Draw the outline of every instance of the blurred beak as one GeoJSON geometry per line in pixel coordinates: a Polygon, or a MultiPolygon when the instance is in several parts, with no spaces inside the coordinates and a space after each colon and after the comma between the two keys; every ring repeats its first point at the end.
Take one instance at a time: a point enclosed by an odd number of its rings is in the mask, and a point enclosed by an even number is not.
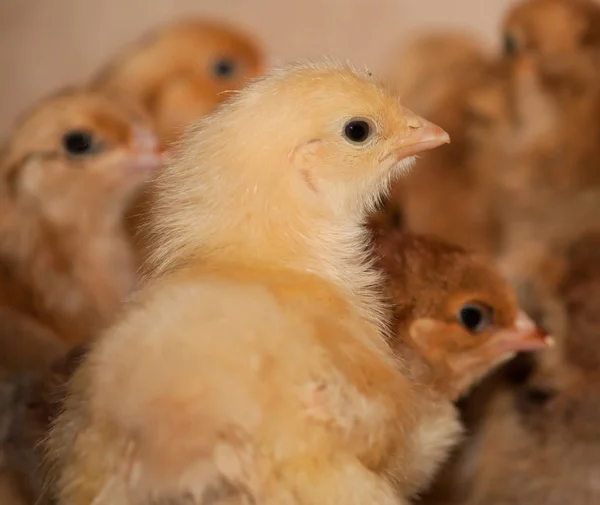
{"type": "Polygon", "coordinates": [[[412,113],[408,120],[409,133],[400,140],[393,152],[389,155],[397,161],[413,156],[425,151],[430,150],[450,142],[450,137],[442,128],[412,113]]]}
{"type": "Polygon", "coordinates": [[[522,311],[520,311],[512,328],[499,330],[491,337],[490,344],[501,353],[511,353],[540,350],[554,345],[554,341],[552,337],[539,330],[533,321],[522,311]]]}
{"type": "Polygon", "coordinates": [[[145,128],[137,127],[134,132],[131,148],[131,161],[128,168],[132,173],[149,173],[160,168],[165,164],[166,158],[163,148],[156,136],[145,128]]]}

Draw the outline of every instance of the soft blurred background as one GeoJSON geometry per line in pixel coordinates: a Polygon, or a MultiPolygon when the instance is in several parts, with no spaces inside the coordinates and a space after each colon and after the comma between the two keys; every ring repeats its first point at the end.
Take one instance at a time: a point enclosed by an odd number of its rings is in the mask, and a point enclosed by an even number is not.
{"type": "Polygon", "coordinates": [[[364,63],[376,70],[381,69],[396,46],[423,29],[450,28],[464,28],[472,31],[491,44],[497,43],[501,15],[513,1],[509,0],[420,0],[305,0],[301,2],[269,0],[169,0],[1,0],[0,5],[0,60],[3,77],[0,81],[0,135],[5,133],[21,110],[49,92],[67,83],[87,79],[91,73],[123,44],[135,40],[146,30],[158,25],[193,14],[228,20],[249,31],[262,41],[271,58],[281,60],[329,54],[349,58],[356,63],[364,63]]]}

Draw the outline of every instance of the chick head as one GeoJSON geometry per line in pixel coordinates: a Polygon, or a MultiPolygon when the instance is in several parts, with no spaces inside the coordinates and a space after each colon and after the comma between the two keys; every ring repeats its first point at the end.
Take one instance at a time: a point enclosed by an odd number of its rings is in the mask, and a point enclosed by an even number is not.
{"type": "Polygon", "coordinates": [[[78,215],[87,215],[88,211],[110,215],[113,210],[119,215],[138,189],[163,162],[155,135],[145,126],[144,117],[99,93],[78,89],[68,89],[48,98],[24,116],[16,125],[7,143],[1,165],[4,186],[10,197],[23,208],[36,209],[49,219],[68,220],[78,215]]]}
{"type": "Polygon", "coordinates": [[[263,170],[270,177],[293,177],[296,192],[344,217],[369,210],[387,188],[391,179],[406,172],[414,163],[416,154],[450,141],[448,135],[439,127],[416,115],[401,105],[397,96],[381,85],[367,72],[359,72],[349,66],[326,61],[296,64],[275,72],[269,77],[254,83],[238,103],[246,112],[238,125],[245,132],[252,130],[253,140],[263,146],[258,152],[270,156],[268,167],[263,170]]]}
{"type": "Polygon", "coordinates": [[[390,292],[400,335],[406,334],[412,344],[433,368],[441,388],[454,397],[464,393],[479,379],[497,365],[511,358],[519,351],[530,351],[545,348],[552,340],[541,332],[524,312],[518,308],[515,296],[507,281],[483,258],[433,237],[400,235],[394,240],[389,232],[386,237],[378,239],[382,265],[392,276],[390,292]]]}

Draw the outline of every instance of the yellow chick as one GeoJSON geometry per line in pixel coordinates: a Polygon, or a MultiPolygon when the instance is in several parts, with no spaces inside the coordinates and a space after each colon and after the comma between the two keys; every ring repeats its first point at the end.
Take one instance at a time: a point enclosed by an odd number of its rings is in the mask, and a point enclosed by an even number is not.
{"type": "Polygon", "coordinates": [[[115,505],[167,501],[282,504],[405,503],[399,477],[417,449],[418,398],[385,339],[386,311],[379,285],[380,279],[368,255],[368,234],[363,221],[392,179],[408,171],[416,154],[449,141],[445,131],[408,111],[370,75],[330,61],[294,64],[257,80],[190,131],[170,166],[156,178],[157,202],[152,212],[156,244],[149,280],[122,315],[121,319],[98,340],[72,378],[65,408],[52,429],[47,448],[55,497],[59,505],[115,505]]]}

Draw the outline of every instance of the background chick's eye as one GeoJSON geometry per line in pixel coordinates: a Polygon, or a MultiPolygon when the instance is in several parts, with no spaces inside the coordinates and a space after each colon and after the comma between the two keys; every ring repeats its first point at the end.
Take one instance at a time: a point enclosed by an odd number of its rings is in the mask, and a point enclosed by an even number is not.
{"type": "Polygon", "coordinates": [[[515,56],[518,51],[518,44],[516,38],[511,34],[507,33],[504,37],[503,46],[503,51],[506,56],[515,56]]]}
{"type": "Polygon", "coordinates": [[[476,303],[468,303],[461,307],[457,316],[458,322],[466,329],[471,332],[480,332],[492,323],[492,312],[490,308],[484,305],[476,303]]]}
{"type": "Polygon", "coordinates": [[[344,128],[344,136],[350,141],[354,143],[363,143],[370,137],[371,133],[371,128],[368,122],[364,120],[357,119],[353,119],[346,124],[344,128]]]}
{"type": "Polygon", "coordinates": [[[64,149],[68,154],[80,156],[92,153],[94,148],[94,140],[92,134],[88,132],[75,130],[69,132],[64,135],[62,141],[64,149]]]}
{"type": "Polygon", "coordinates": [[[213,65],[213,73],[217,78],[222,79],[227,79],[233,76],[236,72],[236,63],[230,59],[224,58],[216,61],[213,65]]]}

